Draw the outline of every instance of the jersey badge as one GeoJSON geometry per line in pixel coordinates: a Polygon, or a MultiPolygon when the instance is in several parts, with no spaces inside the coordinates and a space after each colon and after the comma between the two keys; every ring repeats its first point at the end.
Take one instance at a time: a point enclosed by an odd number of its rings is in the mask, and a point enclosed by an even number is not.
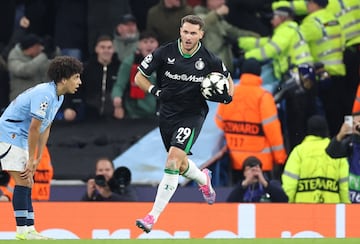
{"type": "Polygon", "coordinates": [[[202,60],[201,57],[199,60],[195,62],[195,68],[198,70],[203,70],[205,66],[205,64],[202,60]]]}

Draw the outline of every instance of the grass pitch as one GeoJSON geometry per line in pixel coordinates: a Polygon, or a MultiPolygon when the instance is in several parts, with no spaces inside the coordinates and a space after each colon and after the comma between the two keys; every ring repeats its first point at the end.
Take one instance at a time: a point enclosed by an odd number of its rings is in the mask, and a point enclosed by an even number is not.
{"type": "MultiPolygon", "coordinates": [[[[360,244],[360,239],[350,238],[345,239],[325,238],[308,238],[302,239],[298,238],[286,239],[279,239],[267,238],[262,239],[256,238],[258,239],[130,239],[122,240],[118,239],[114,240],[114,239],[108,240],[110,239],[75,240],[27,240],[25,244],[36,244],[40,243],[55,244],[120,244],[118,243],[125,244],[336,244],[340,243],[349,244],[360,244]]],[[[15,240],[10,241],[8,240],[0,240],[0,243],[19,242],[15,240]]]]}

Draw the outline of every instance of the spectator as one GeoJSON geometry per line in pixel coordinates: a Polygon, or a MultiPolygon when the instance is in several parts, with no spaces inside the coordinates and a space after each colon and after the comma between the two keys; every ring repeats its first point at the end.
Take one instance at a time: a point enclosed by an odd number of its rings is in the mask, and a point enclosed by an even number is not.
{"type": "Polygon", "coordinates": [[[289,199],[289,203],[350,203],[349,196],[349,184],[348,180],[349,174],[349,167],[345,158],[333,159],[324,151],[330,142],[327,122],[325,118],[318,115],[314,115],[308,119],[307,128],[307,135],[303,141],[292,150],[285,165],[284,172],[282,176],[283,187],[289,199]]]}
{"type": "Polygon", "coordinates": [[[344,40],[340,22],[332,13],[325,9],[328,3],[328,0],[311,0],[307,2],[307,8],[309,13],[303,20],[300,26],[300,32],[306,42],[309,44],[310,50],[315,62],[322,62],[326,71],[330,74],[331,78],[318,83],[318,94],[322,104],[329,127],[330,136],[334,136],[340,128],[343,121],[344,115],[351,113],[351,106],[346,104],[349,99],[348,97],[347,80],[344,79],[346,72],[343,60],[344,40]]]}
{"type": "Polygon", "coordinates": [[[229,13],[229,9],[224,0],[205,0],[203,4],[195,6],[194,13],[204,19],[206,27],[206,34],[202,40],[205,47],[214,53],[221,58],[231,74],[234,72],[234,64],[233,66],[234,59],[233,46],[237,46],[237,41],[238,37],[247,36],[251,36],[258,37],[259,35],[253,32],[245,30],[240,29],[234,26],[229,24],[224,17],[229,13]]]}
{"type": "Polygon", "coordinates": [[[341,128],[335,137],[332,138],[330,143],[326,149],[326,152],[333,158],[338,159],[346,157],[349,164],[349,185],[350,199],[352,203],[360,203],[360,187],[358,183],[360,176],[360,169],[359,165],[360,159],[360,109],[358,111],[352,114],[352,118],[353,122],[351,125],[344,122],[341,128]]]}
{"type": "Polygon", "coordinates": [[[114,110],[111,97],[111,91],[114,83],[115,83],[118,70],[120,64],[114,50],[112,38],[109,36],[105,35],[99,37],[96,44],[95,51],[96,55],[92,56],[84,66],[84,70],[81,77],[83,84],[78,94],[66,97],[66,99],[63,107],[64,111],[64,119],[67,121],[81,120],[85,118],[91,120],[102,118],[113,118],[114,110]]]}
{"type": "Polygon", "coordinates": [[[250,156],[256,156],[262,163],[262,168],[271,180],[273,169],[279,170],[285,162],[287,155],[284,146],[280,122],[278,118],[277,109],[272,95],[261,86],[262,80],[260,76],[261,67],[259,62],[254,59],[249,59],[244,61],[241,69],[243,73],[240,77],[240,83],[236,85],[232,103],[225,105],[219,104],[215,119],[217,126],[223,131],[230,156],[232,172],[232,184],[237,183],[242,176],[242,171],[244,160],[250,156]]]}
{"type": "MultiPolygon", "coordinates": [[[[141,61],[148,55],[152,53],[158,46],[158,42],[155,34],[144,30],[140,35],[139,41],[137,45],[138,47],[136,52],[125,59],[120,66],[117,77],[117,80],[112,89],[112,97],[115,110],[114,114],[116,118],[121,119],[125,117],[132,118],[136,118],[151,117],[155,115],[157,102],[155,97],[151,94],[146,93],[139,88],[135,83],[134,78],[141,61]]],[[[156,81],[156,74],[153,73],[150,79],[154,84],[156,81]]]]}
{"type": "Polygon", "coordinates": [[[103,35],[112,36],[114,30],[116,26],[120,21],[121,17],[125,14],[131,13],[130,4],[129,5],[130,0],[87,0],[87,24],[88,42],[88,46],[90,57],[94,54],[94,49],[98,38],[103,35]]]}
{"type": "Polygon", "coordinates": [[[139,33],[136,20],[134,16],[130,14],[125,14],[127,15],[123,15],[115,29],[114,37],[113,40],[115,52],[116,53],[118,57],[120,62],[122,62],[126,57],[130,56],[136,51],[139,38],[139,33]]]}
{"type": "Polygon", "coordinates": [[[129,170],[125,167],[119,168],[115,171],[113,162],[107,158],[99,158],[96,163],[95,170],[95,177],[88,179],[87,184],[87,190],[83,197],[82,196],[82,201],[136,201],[137,199],[136,193],[134,189],[130,184],[131,178],[131,174],[129,170]]]}
{"type": "Polygon", "coordinates": [[[158,36],[159,44],[162,45],[178,38],[180,25],[180,21],[183,16],[194,13],[192,7],[186,4],[186,0],[160,0],[159,3],[150,8],[147,15],[146,30],[154,32],[158,36]]]}
{"type": "Polygon", "coordinates": [[[256,157],[250,156],[244,160],[242,169],[243,175],[243,180],[239,181],[231,192],[227,198],[226,202],[288,202],[288,198],[281,186],[280,181],[275,180],[269,181],[263,173],[262,170],[262,164],[260,160],[256,157]]]}
{"type": "Polygon", "coordinates": [[[37,35],[33,34],[29,34],[24,36],[18,44],[10,51],[8,59],[8,68],[10,76],[10,100],[12,100],[19,94],[25,90],[39,83],[47,80],[46,72],[49,65],[50,61],[47,55],[48,50],[44,50],[43,42],[37,35]]]}
{"type": "MultiPolygon", "coordinates": [[[[288,7],[279,7],[273,11],[273,15],[271,22],[274,30],[273,35],[269,38],[265,37],[258,39],[250,37],[239,38],[239,46],[246,51],[245,58],[255,58],[260,61],[264,61],[271,60],[275,77],[282,84],[286,82],[291,76],[291,72],[297,72],[297,67],[301,66],[305,64],[310,66],[314,63],[309,47],[300,33],[298,24],[294,20],[294,12],[288,7]]],[[[285,102],[282,102],[280,108],[284,115],[281,119],[288,142],[288,150],[290,151],[296,145],[300,143],[305,136],[305,128],[307,119],[316,112],[315,107],[316,93],[315,86],[311,84],[308,89],[288,91],[285,97],[285,102]]],[[[313,71],[313,77],[312,84],[314,84],[315,75],[313,71]]],[[[276,82],[272,87],[272,91],[276,87],[276,82]]]]}

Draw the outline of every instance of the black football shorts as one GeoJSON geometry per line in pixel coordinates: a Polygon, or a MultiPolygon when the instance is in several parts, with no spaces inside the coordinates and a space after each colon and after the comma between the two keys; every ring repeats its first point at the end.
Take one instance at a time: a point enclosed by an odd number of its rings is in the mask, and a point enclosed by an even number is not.
{"type": "Polygon", "coordinates": [[[193,116],[188,116],[175,119],[160,119],[159,126],[162,139],[165,147],[167,151],[173,146],[184,150],[187,154],[191,154],[190,150],[192,146],[195,142],[199,134],[203,124],[205,120],[205,116],[201,115],[197,115],[193,116]]]}

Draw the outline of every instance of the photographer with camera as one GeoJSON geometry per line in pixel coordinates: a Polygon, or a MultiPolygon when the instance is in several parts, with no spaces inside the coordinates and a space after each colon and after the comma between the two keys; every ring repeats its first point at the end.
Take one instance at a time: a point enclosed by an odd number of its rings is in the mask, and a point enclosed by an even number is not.
{"type": "Polygon", "coordinates": [[[347,157],[349,165],[349,187],[350,199],[352,203],[360,203],[360,186],[357,184],[352,184],[352,182],[358,182],[360,175],[360,169],[359,165],[360,159],[360,111],[356,111],[350,116],[345,116],[345,120],[339,131],[337,135],[333,137],[330,143],[326,149],[328,155],[333,158],[338,158],[347,157]]]}
{"type": "Polygon", "coordinates": [[[81,200],[84,201],[136,201],[137,197],[135,189],[130,185],[131,179],[131,173],[129,169],[125,167],[120,167],[115,170],[113,162],[107,158],[99,158],[96,163],[95,177],[88,179],[87,184],[87,190],[81,200]]]}
{"type": "Polygon", "coordinates": [[[262,169],[262,163],[258,157],[252,156],[248,156],[244,161],[242,168],[243,177],[238,182],[228,196],[226,202],[288,202],[288,198],[283,189],[279,180],[270,180],[266,177],[266,173],[262,169]]]}

